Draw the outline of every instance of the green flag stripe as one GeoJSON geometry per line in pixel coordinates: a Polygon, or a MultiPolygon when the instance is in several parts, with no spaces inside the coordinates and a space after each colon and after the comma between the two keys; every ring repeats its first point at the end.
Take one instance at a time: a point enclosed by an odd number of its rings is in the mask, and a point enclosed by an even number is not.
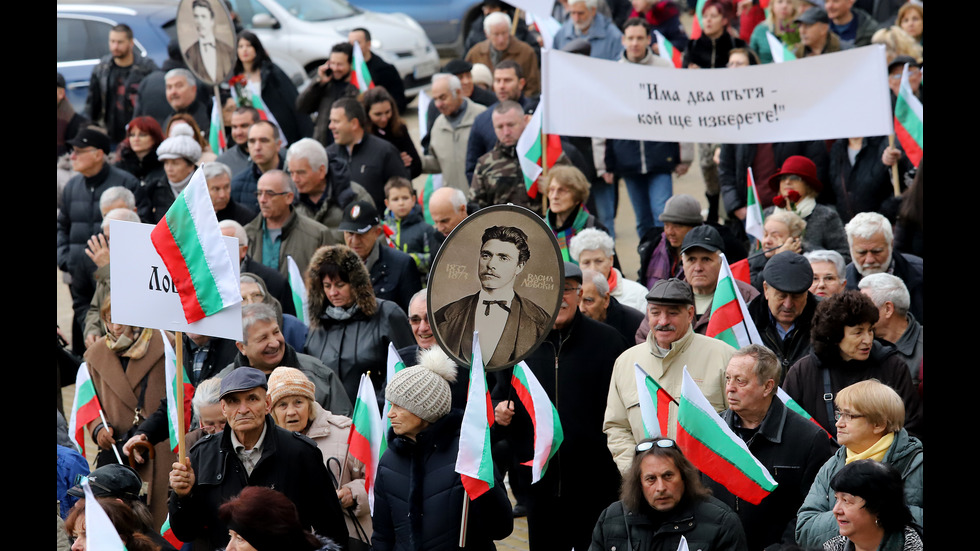
{"type": "Polygon", "coordinates": [[[205,313],[216,312],[222,308],[223,302],[214,277],[210,270],[202,245],[198,238],[197,231],[189,206],[186,202],[184,194],[181,194],[166,214],[167,225],[171,230],[175,243],[179,249],[189,272],[197,297],[202,309],[205,313]]]}

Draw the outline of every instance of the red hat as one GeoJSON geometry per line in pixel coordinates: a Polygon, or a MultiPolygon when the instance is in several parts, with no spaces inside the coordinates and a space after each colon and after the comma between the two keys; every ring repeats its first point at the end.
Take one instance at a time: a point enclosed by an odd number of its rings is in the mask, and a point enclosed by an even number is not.
{"type": "Polygon", "coordinates": [[[768,181],[769,186],[778,194],[779,192],[779,183],[782,177],[788,175],[795,175],[800,177],[817,193],[821,193],[823,185],[817,176],[817,171],[815,163],[805,156],[794,155],[787,158],[784,162],[779,172],[771,176],[768,181]]]}

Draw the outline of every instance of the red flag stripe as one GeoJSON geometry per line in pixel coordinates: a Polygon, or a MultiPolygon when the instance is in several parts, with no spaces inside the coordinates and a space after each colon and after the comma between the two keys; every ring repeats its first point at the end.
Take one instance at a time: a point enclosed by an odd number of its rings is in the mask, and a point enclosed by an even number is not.
{"type": "Polygon", "coordinates": [[[917,168],[922,159],[923,151],[912,136],[908,132],[898,119],[894,117],[894,123],[895,135],[910,160],[917,168]]]}
{"type": "Polygon", "coordinates": [[[167,268],[171,276],[171,281],[180,281],[181,283],[179,295],[188,323],[192,323],[206,317],[198,299],[188,267],[182,253],[176,243],[169,226],[165,223],[156,225],[151,232],[151,240],[161,257],[165,259],[169,258],[173,260],[167,268]]]}
{"type": "Polygon", "coordinates": [[[351,455],[363,463],[365,468],[365,488],[372,488],[375,475],[373,471],[371,456],[372,453],[370,443],[364,436],[352,426],[349,435],[349,450],[351,455]]]}
{"type": "Polygon", "coordinates": [[[668,435],[668,427],[669,409],[672,398],[663,388],[659,388],[657,392],[657,416],[660,427],[661,435],[668,435]]]}
{"type": "Polygon", "coordinates": [[[769,493],[750,479],[740,470],[686,431],[682,425],[678,423],[676,442],[687,458],[703,473],[719,473],[718,478],[710,477],[724,486],[733,494],[741,496],[752,504],[758,505],[769,493]]]}
{"type": "Polygon", "coordinates": [[[711,315],[711,321],[716,322],[711,325],[717,331],[713,334],[709,331],[706,332],[706,336],[714,338],[718,333],[717,328],[721,328],[726,329],[743,322],[742,313],[737,300],[723,305],[711,315]]]}
{"type": "Polygon", "coordinates": [[[490,489],[488,483],[478,479],[461,474],[460,477],[465,490],[471,500],[474,500],[490,489]]]}

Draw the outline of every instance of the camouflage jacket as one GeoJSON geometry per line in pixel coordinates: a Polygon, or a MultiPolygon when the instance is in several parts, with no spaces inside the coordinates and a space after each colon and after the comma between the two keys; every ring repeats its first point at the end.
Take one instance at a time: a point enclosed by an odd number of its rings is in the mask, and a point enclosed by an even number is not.
{"type": "MultiPolygon", "coordinates": [[[[542,200],[543,194],[540,190],[536,198],[529,197],[525,188],[523,174],[516,153],[516,146],[505,146],[498,141],[493,149],[479,158],[476,165],[470,191],[471,199],[482,208],[493,205],[510,203],[526,207],[538,213],[542,213],[542,200]]],[[[563,153],[554,164],[571,166],[571,163],[563,153]]]]}

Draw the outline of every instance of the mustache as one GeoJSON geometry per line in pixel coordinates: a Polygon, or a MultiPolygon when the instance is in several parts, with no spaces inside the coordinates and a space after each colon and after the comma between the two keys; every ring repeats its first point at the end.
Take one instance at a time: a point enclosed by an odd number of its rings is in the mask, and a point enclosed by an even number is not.
{"type": "Polygon", "coordinates": [[[654,326],[654,330],[657,331],[676,331],[676,327],[672,325],[668,324],[669,325],[658,325],[654,326]]]}

